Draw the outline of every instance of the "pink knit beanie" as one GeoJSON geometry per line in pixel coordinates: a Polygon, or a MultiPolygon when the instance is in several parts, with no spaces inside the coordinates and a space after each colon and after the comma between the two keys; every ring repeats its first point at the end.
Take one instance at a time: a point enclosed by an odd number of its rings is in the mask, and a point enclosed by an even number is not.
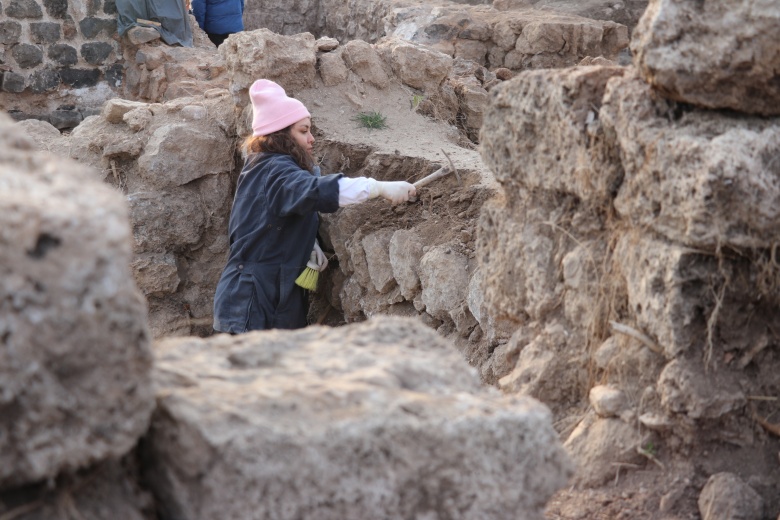
{"type": "Polygon", "coordinates": [[[249,91],[253,109],[253,136],[263,136],[285,128],[307,117],[311,117],[309,112],[300,101],[287,96],[283,88],[273,81],[261,79],[254,82],[249,91]]]}

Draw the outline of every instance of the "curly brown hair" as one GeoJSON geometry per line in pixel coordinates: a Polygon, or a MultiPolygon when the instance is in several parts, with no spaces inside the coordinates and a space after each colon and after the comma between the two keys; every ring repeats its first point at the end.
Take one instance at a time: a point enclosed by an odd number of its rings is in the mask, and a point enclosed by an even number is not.
{"type": "Polygon", "coordinates": [[[301,168],[312,172],[314,167],[314,160],[310,153],[298,145],[293,139],[291,133],[292,125],[283,129],[264,136],[249,136],[244,143],[244,148],[248,156],[263,152],[283,154],[290,155],[293,159],[301,168]]]}

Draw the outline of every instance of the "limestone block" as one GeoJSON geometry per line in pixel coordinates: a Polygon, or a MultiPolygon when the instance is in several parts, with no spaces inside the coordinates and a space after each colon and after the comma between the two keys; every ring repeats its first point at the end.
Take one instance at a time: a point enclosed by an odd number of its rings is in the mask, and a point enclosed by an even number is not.
{"type": "Polygon", "coordinates": [[[316,75],[316,46],[314,36],[309,33],[303,33],[291,36],[283,36],[266,29],[260,29],[253,31],[246,31],[235,34],[219,47],[218,51],[224,60],[230,81],[230,90],[238,99],[240,106],[248,102],[248,89],[255,80],[262,78],[273,80],[286,89],[288,95],[293,95],[299,90],[313,86],[316,75]]]}
{"type": "Polygon", "coordinates": [[[706,316],[701,313],[703,309],[712,308],[712,296],[715,290],[710,279],[718,268],[716,259],[706,255],[701,255],[684,247],[628,233],[621,238],[616,247],[616,256],[621,259],[621,268],[626,281],[628,304],[636,321],[636,327],[659,344],[669,359],[695,348],[703,348],[706,335],[706,316]]]}
{"type": "Polygon", "coordinates": [[[319,38],[315,41],[315,45],[318,52],[329,52],[334,50],[338,48],[339,42],[337,39],[325,36],[319,38]]]}
{"type": "Polygon", "coordinates": [[[349,76],[349,71],[342,57],[342,52],[337,51],[324,54],[319,57],[319,71],[325,86],[333,86],[345,82],[349,76]]]}
{"type": "Polygon", "coordinates": [[[746,397],[740,386],[735,374],[725,371],[705,371],[702,361],[689,361],[681,359],[677,359],[672,361],[664,368],[659,377],[657,385],[662,404],[669,412],[682,413],[693,419],[715,419],[744,407],[746,402],[746,397]]]}
{"type": "Polygon", "coordinates": [[[460,39],[454,42],[454,57],[473,61],[476,63],[482,64],[486,63],[486,58],[488,54],[489,45],[482,41],[467,39],[460,39]]]}
{"type": "Polygon", "coordinates": [[[389,248],[390,262],[392,267],[393,275],[401,290],[401,294],[408,300],[412,301],[420,290],[420,279],[418,273],[419,264],[423,254],[423,241],[416,232],[399,228],[393,235],[390,241],[389,248]]]}
{"type": "Polygon", "coordinates": [[[135,132],[143,131],[146,128],[153,118],[153,114],[148,108],[142,107],[137,108],[129,111],[123,115],[123,121],[127,124],[129,128],[135,132]]]}
{"type": "Polygon", "coordinates": [[[635,227],[653,230],[675,241],[706,249],[762,247],[780,241],[780,186],[777,182],[780,168],[777,152],[780,147],[780,119],[749,117],[743,115],[695,109],[691,110],[676,108],[654,94],[651,88],[639,78],[614,78],[608,85],[599,117],[605,132],[617,141],[624,178],[615,201],[616,210],[635,227]]]}
{"type": "Polygon", "coordinates": [[[488,93],[475,77],[468,80],[453,80],[455,91],[458,97],[460,112],[464,118],[463,122],[467,129],[475,133],[479,132],[483,125],[483,115],[489,99],[488,93]]]}
{"type": "Polygon", "coordinates": [[[143,64],[147,70],[151,71],[156,69],[162,65],[167,61],[167,55],[163,47],[152,47],[146,46],[136,52],[135,60],[138,65],[143,64]]]}
{"type": "Polygon", "coordinates": [[[622,176],[618,161],[610,161],[598,112],[608,79],[625,73],[621,67],[579,67],[561,70],[527,71],[495,87],[491,93],[491,101],[485,110],[480,138],[483,159],[511,195],[519,186],[571,193],[583,199],[606,201],[611,199],[613,191],[619,186],[622,176]]]}
{"type": "Polygon", "coordinates": [[[721,472],[711,476],[700,493],[698,500],[699,511],[703,520],[755,519],[764,517],[764,505],[762,497],[750,486],[733,473],[721,472]]]}
{"type": "Polygon", "coordinates": [[[136,26],[129,29],[126,34],[130,42],[134,45],[138,46],[161,38],[160,33],[155,28],[136,26]]]}
{"type": "Polygon", "coordinates": [[[592,411],[580,423],[570,435],[564,444],[567,451],[572,457],[580,470],[576,476],[578,483],[585,486],[598,486],[615,477],[616,472],[620,469],[616,463],[636,464],[642,462],[642,457],[637,452],[636,448],[640,446],[642,439],[637,428],[634,424],[628,424],[616,418],[600,418],[592,411]]]}
{"type": "Polygon", "coordinates": [[[145,147],[143,155],[138,159],[139,174],[152,185],[161,188],[181,186],[204,176],[230,172],[233,168],[232,143],[223,132],[207,124],[199,125],[177,123],[158,127],[152,134],[145,147]]]}
{"type": "Polygon", "coordinates": [[[564,255],[562,263],[563,278],[566,291],[564,295],[564,308],[567,319],[572,323],[587,329],[591,324],[597,310],[594,303],[602,289],[599,278],[601,271],[601,260],[604,254],[605,244],[599,240],[580,240],[578,244],[570,251],[564,255]]]}
{"type": "Polygon", "coordinates": [[[168,253],[164,254],[154,253],[143,253],[135,256],[131,265],[136,282],[145,296],[156,296],[175,293],[180,281],[174,255],[168,253]]]}
{"type": "Polygon", "coordinates": [[[455,310],[466,301],[469,282],[468,259],[460,253],[452,250],[449,246],[442,245],[430,248],[421,258],[419,269],[422,291],[422,301],[425,305],[427,313],[439,319],[452,319],[451,311],[455,310]]]}
{"type": "Polygon", "coordinates": [[[145,105],[147,104],[118,98],[107,100],[102,110],[101,116],[110,123],[122,123],[125,115],[132,110],[138,108],[147,106],[145,105]]]}
{"type": "Polygon", "coordinates": [[[620,389],[607,385],[597,385],[590,389],[589,394],[589,400],[595,411],[601,417],[617,417],[624,410],[627,404],[627,400],[625,395],[620,389]]]}
{"type": "Polygon", "coordinates": [[[621,50],[626,48],[629,43],[627,26],[613,22],[557,13],[553,11],[537,9],[525,9],[504,14],[494,26],[493,40],[499,48],[508,53],[505,60],[505,66],[512,69],[539,68],[556,68],[574,65],[586,56],[603,56],[609,59],[616,59],[621,50]]]}
{"type": "Polygon", "coordinates": [[[197,105],[187,105],[181,109],[181,114],[185,119],[193,121],[198,121],[205,120],[208,115],[207,109],[201,106],[197,105]]]}
{"type": "Polygon", "coordinates": [[[522,25],[519,18],[513,17],[504,17],[496,23],[493,29],[492,39],[498,47],[504,51],[510,51],[514,49],[516,44],[518,35],[522,30],[522,25]]]}
{"type": "Polygon", "coordinates": [[[709,108],[726,108],[754,114],[769,115],[780,115],[780,84],[777,73],[780,68],[780,55],[777,44],[780,33],[780,4],[773,0],[726,0],[712,3],[693,0],[651,0],[633,34],[631,45],[635,63],[646,80],[663,94],[677,100],[709,108]]]}
{"type": "Polygon", "coordinates": [[[385,38],[378,46],[379,50],[387,54],[394,73],[400,78],[403,83],[413,88],[428,92],[435,92],[444,79],[449,75],[452,69],[453,59],[449,56],[431,49],[425,46],[397,38],[385,38]]]}
{"type": "Polygon", "coordinates": [[[35,144],[36,149],[40,150],[44,150],[56,155],[64,157],[69,155],[70,148],[67,141],[57,129],[49,123],[35,119],[26,119],[15,124],[16,128],[21,130],[30,137],[35,144]]]}
{"type": "Polygon", "coordinates": [[[34,144],[3,115],[0,119],[0,351],[1,405],[7,412],[0,415],[0,488],[42,480],[128,452],[147,428],[154,401],[151,386],[151,356],[145,304],[130,274],[131,238],[126,205],[119,193],[96,180],[97,174],[82,165],[34,150],[34,144]]]}
{"type": "Polygon", "coordinates": [[[200,205],[191,202],[192,192],[183,190],[170,192],[158,191],[141,191],[127,195],[137,252],[151,252],[162,253],[166,251],[178,249],[184,246],[197,244],[200,240],[206,224],[206,213],[200,205]]]}
{"type": "Polygon", "coordinates": [[[384,318],[338,328],[313,327],[297,331],[262,331],[237,336],[219,335],[209,338],[170,338],[156,344],[156,377],[159,405],[149,436],[150,483],[167,517],[194,520],[217,518],[316,518],[322,520],[357,518],[539,518],[544,502],[567,480],[572,468],[558,443],[549,412],[535,400],[502,395],[481,385],[477,375],[454,348],[416,319],[384,318]]]}
{"type": "Polygon", "coordinates": [[[510,208],[484,207],[478,223],[477,242],[477,256],[485,281],[485,302],[490,314],[520,321],[529,317],[533,320],[543,319],[545,315],[559,306],[564,288],[559,278],[559,245],[550,227],[543,224],[553,218],[548,208],[539,205],[534,207],[528,200],[524,201],[526,214],[519,219],[510,208]]]}
{"type": "Polygon", "coordinates": [[[381,89],[387,87],[390,81],[388,74],[385,70],[385,65],[375,47],[364,41],[360,40],[352,40],[345,45],[343,49],[342,57],[348,69],[356,74],[365,82],[377,88],[381,89]]]}
{"type": "Polygon", "coordinates": [[[390,245],[390,241],[395,231],[392,229],[383,229],[366,236],[362,240],[362,244],[365,254],[368,270],[372,285],[381,294],[385,293],[396,285],[393,273],[389,251],[390,245]]]}
{"type": "Polygon", "coordinates": [[[556,321],[550,321],[543,330],[526,344],[525,329],[519,329],[514,333],[509,343],[517,342],[515,350],[519,350],[519,355],[512,371],[498,381],[498,386],[505,392],[532,396],[546,403],[557,403],[575,398],[585,382],[581,368],[584,356],[561,356],[561,352],[565,351],[570,333],[565,326],[556,321]]]}

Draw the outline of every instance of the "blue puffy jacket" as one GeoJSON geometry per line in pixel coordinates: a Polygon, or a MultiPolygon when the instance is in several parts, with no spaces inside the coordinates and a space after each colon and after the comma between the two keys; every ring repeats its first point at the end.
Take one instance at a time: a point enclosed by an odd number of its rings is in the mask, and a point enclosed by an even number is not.
{"type": "Polygon", "coordinates": [[[292,329],[306,326],[306,295],[303,289],[294,283],[306,266],[312,251],[319,224],[318,212],[330,213],[337,211],[339,193],[338,180],[343,174],[321,176],[318,167],[313,174],[300,168],[289,155],[260,153],[250,158],[240,175],[229,223],[230,254],[216,289],[214,305],[214,329],[222,332],[235,333],[274,328],[292,329]]]}
{"type": "Polygon", "coordinates": [[[244,0],[191,0],[191,4],[194,15],[200,27],[208,34],[231,34],[243,31],[244,27],[243,22],[244,0]]]}

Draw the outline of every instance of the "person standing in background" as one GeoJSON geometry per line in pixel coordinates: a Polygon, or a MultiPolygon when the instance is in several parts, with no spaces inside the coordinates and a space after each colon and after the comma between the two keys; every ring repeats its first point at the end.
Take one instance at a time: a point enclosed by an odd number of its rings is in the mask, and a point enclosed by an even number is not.
{"type": "Polygon", "coordinates": [[[205,31],[208,37],[218,48],[230,34],[240,32],[244,30],[243,20],[244,0],[191,0],[192,11],[201,29],[205,31]]]}

